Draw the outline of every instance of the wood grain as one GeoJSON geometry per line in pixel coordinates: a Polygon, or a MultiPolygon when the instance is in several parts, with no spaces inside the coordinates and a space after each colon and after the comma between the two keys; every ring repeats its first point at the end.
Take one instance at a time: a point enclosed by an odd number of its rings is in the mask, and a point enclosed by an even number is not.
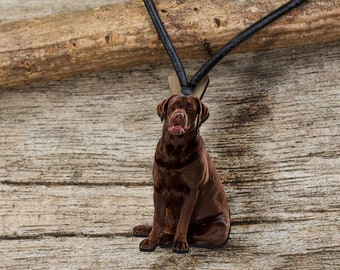
{"type": "MultiPolygon", "coordinates": [[[[146,63],[163,63],[169,61],[164,49],[159,40],[148,16],[142,1],[131,1],[103,7],[27,20],[0,25],[0,90],[40,81],[45,81],[65,78],[95,71],[109,70],[146,63]]],[[[208,5],[204,0],[176,1],[158,1],[157,5],[165,25],[182,59],[206,58],[238,33],[268,13],[286,2],[285,0],[275,1],[253,1],[250,5],[248,1],[232,1],[227,4],[223,1],[210,1],[208,5]]],[[[258,34],[238,48],[235,52],[243,52],[276,48],[281,47],[291,47],[320,42],[339,40],[340,32],[339,20],[340,6],[338,0],[322,1],[310,0],[258,34]]]]}
{"type": "MultiPolygon", "coordinates": [[[[132,238],[131,231],[133,225],[152,222],[152,192],[151,169],[154,149],[161,132],[161,123],[156,114],[156,105],[169,95],[167,76],[173,71],[170,65],[141,65],[122,70],[93,74],[74,79],[44,83],[0,92],[0,265],[7,269],[113,269],[338,269],[340,265],[339,205],[340,183],[340,138],[339,110],[340,94],[340,51],[339,41],[290,49],[279,49],[261,52],[232,55],[216,67],[211,75],[211,83],[203,100],[210,110],[210,117],[200,130],[221,177],[230,205],[232,216],[232,232],[228,243],[223,249],[213,250],[192,248],[190,254],[178,256],[167,249],[157,249],[154,254],[139,253],[138,246],[140,239],[132,238]]],[[[200,65],[199,61],[185,61],[188,73],[192,75],[200,65]]]]}

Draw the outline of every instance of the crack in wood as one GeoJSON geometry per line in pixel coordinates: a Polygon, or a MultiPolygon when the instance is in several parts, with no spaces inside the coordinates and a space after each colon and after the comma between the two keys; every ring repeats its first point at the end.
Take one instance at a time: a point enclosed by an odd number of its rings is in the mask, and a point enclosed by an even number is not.
{"type": "Polygon", "coordinates": [[[8,180],[3,180],[5,181],[0,181],[0,184],[6,185],[17,186],[44,186],[48,187],[65,186],[77,186],[100,187],[111,186],[115,187],[116,186],[133,187],[137,187],[152,186],[152,182],[147,181],[145,182],[103,182],[97,183],[91,182],[74,182],[62,181],[58,182],[34,181],[24,182],[26,181],[19,182],[8,180]]]}
{"type": "Polygon", "coordinates": [[[128,238],[133,237],[133,236],[132,232],[112,233],[106,233],[100,234],[92,233],[94,234],[89,233],[73,232],[55,232],[50,233],[46,233],[31,235],[4,235],[0,236],[0,241],[4,241],[23,240],[37,240],[45,238],[71,238],[75,237],[80,238],[107,238],[124,237],[128,238]]]}

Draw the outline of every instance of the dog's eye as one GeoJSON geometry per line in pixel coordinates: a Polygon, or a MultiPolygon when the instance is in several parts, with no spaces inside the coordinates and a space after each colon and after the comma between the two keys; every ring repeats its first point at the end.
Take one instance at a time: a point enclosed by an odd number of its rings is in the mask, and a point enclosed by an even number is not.
{"type": "Polygon", "coordinates": [[[168,110],[171,112],[175,110],[176,108],[177,107],[173,105],[171,106],[170,106],[168,110]]]}
{"type": "Polygon", "coordinates": [[[194,109],[193,108],[193,104],[188,102],[186,105],[186,108],[190,110],[194,109]]]}

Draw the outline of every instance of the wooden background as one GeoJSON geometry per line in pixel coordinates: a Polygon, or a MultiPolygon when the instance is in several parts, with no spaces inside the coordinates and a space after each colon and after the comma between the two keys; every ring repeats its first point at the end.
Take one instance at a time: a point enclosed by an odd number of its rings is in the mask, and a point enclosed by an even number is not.
{"type": "MultiPolygon", "coordinates": [[[[151,168],[154,149],[161,132],[161,124],[156,114],[156,105],[169,95],[167,77],[172,71],[171,64],[133,66],[123,69],[97,73],[62,81],[52,81],[0,92],[0,268],[7,269],[340,269],[339,205],[340,197],[340,119],[340,41],[333,41],[293,48],[230,55],[210,73],[211,83],[203,100],[210,110],[210,118],[201,128],[202,135],[221,176],[229,200],[232,217],[232,230],[228,244],[223,249],[213,250],[192,248],[189,254],[182,255],[174,254],[168,249],[158,249],[153,253],[143,253],[138,250],[140,239],[132,237],[131,231],[134,224],[151,223],[153,213],[151,168]]],[[[184,63],[189,74],[193,74],[204,60],[189,60],[184,63]]]]}

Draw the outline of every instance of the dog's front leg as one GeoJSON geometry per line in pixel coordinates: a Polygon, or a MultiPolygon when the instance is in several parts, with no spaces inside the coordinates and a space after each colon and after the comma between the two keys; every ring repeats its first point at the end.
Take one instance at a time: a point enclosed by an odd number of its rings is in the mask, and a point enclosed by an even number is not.
{"type": "Polygon", "coordinates": [[[154,191],[154,219],[152,229],[149,236],[140,243],[140,250],[143,251],[150,252],[154,251],[158,244],[159,244],[160,234],[164,225],[165,210],[166,208],[164,198],[163,198],[161,193],[156,189],[154,191]]]}
{"type": "Polygon", "coordinates": [[[180,217],[178,223],[173,245],[173,251],[177,253],[186,253],[189,251],[189,247],[187,239],[187,236],[189,225],[191,218],[193,212],[198,198],[199,193],[198,190],[194,190],[184,196],[183,201],[180,212],[180,217]]]}

